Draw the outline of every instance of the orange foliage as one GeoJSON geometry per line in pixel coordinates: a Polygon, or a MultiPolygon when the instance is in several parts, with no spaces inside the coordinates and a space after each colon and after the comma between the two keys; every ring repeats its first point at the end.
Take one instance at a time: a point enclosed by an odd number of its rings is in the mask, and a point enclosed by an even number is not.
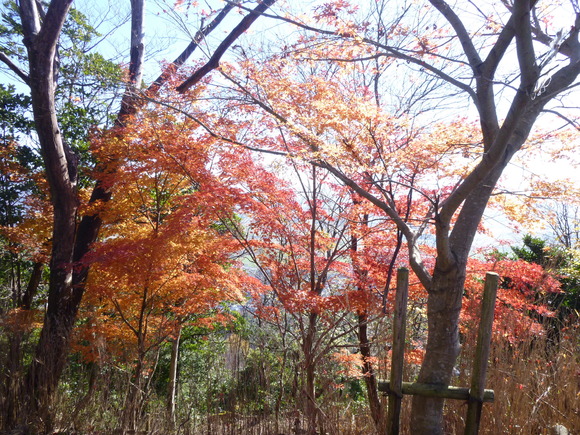
{"type": "Polygon", "coordinates": [[[555,315],[546,307],[546,295],[560,291],[560,284],[555,277],[546,272],[540,265],[519,260],[515,261],[505,260],[490,263],[471,260],[468,266],[468,274],[465,285],[465,294],[461,318],[461,330],[474,342],[480,315],[480,306],[483,289],[483,277],[486,271],[492,271],[498,273],[501,279],[496,302],[494,325],[494,339],[513,343],[523,341],[535,335],[541,335],[545,333],[540,319],[555,315]]]}
{"type": "Polygon", "coordinates": [[[105,134],[94,143],[96,153],[103,162],[114,157],[116,170],[104,173],[105,181],[113,186],[111,201],[100,210],[103,221],[102,237],[84,261],[92,263],[84,304],[86,316],[90,320],[81,334],[90,345],[84,351],[90,359],[95,356],[94,337],[109,344],[109,351],[127,361],[137,358],[143,359],[148,351],[168,339],[177,327],[185,322],[207,327],[228,321],[228,317],[219,313],[223,302],[239,302],[256,281],[244,274],[232,258],[239,245],[220,227],[219,220],[234,213],[233,199],[239,192],[222,182],[229,177],[234,177],[239,165],[250,163],[241,159],[234,165],[229,165],[227,153],[216,154],[215,140],[199,131],[196,124],[151,111],[134,120],[120,135],[115,130],[105,134]],[[218,171],[216,167],[226,168],[232,172],[218,171]]]}
{"type": "Polygon", "coordinates": [[[51,247],[52,215],[52,205],[48,199],[48,185],[42,173],[29,170],[17,162],[17,145],[13,143],[8,143],[0,149],[0,174],[7,179],[6,182],[17,184],[30,183],[34,187],[33,194],[27,193],[25,197],[13,198],[16,203],[12,205],[22,210],[22,215],[19,221],[0,226],[0,235],[5,238],[8,242],[5,248],[14,253],[19,253],[36,262],[46,262],[48,258],[51,247]]]}

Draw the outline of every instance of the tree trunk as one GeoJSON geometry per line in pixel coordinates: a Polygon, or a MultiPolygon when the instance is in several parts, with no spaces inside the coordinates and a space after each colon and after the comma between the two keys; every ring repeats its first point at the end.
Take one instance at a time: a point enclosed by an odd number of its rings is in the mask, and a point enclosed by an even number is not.
{"type": "Polygon", "coordinates": [[[385,414],[382,406],[378,392],[377,382],[372,365],[370,361],[371,353],[371,347],[368,338],[368,317],[367,313],[360,313],[358,316],[358,329],[359,347],[363,360],[362,372],[366,387],[369,406],[372,418],[378,433],[383,434],[386,428],[385,414]]]}
{"type": "Polygon", "coordinates": [[[316,404],[315,371],[315,366],[313,350],[314,337],[316,329],[317,316],[315,313],[311,313],[308,319],[309,321],[306,335],[303,344],[305,380],[304,389],[304,396],[305,403],[304,410],[305,418],[307,425],[307,435],[313,435],[316,433],[317,419],[318,410],[316,404]]]}
{"type": "MultiPolygon", "coordinates": [[[[429,289],[428,304],[428,340],[423,364],[417,381],[421,383],[436,384],[448,386],[452,377],[454,365],[460,351],[458,327],[463,293],[464,276],[465,267],[457,266],[447,271],[439,270],[436,265],[431,289],[429,289]]],[[[443,399],[414,396],[411,430],[414,434],[436,435],[444,433],[443,420],[443,399]]]]}
{"type": "Polygon", "coordinates": [[[121,421],[121,430],[136,431],[142,404],[143,388],[142,389],[143,380],[144,356],[140,355],[135,368],[129,380],[129,386],[121,421]]]}
{"type": "Polygon", "coordinates": [[[18,413],[18,406],[21,400],[21,384],[20,386],[22,357],[21,345],[24,334],[20,331],[8,331],[8,352],[6,364],[3,370],[3,386],[4,390],[2,396],[2,410],[4,425],[6,428],[12,427],[17,423],[18,413]]]}
{"type": "Polygon", "coordinates": [[[169,377],[168,394],[168,414],[171,424],[174,425],[175,423],[175,405],[177,386],[178,362],[181,331],[181,327],[180,325],[176,335],[177,336],[173,339],[172,346],[170,369],[169,377]]]}
{"type": "Polygon", "coordinates": [[[19,5],[24,34],[24,41],[28,51],[32,105],[35,124],[50,190],[53,207],[53,233],[47,310],[39,342],[24,385],[25,409],[20,418],[22,425],[31,426],[36,432],[49,431],[52,425],[51,407],[52,397],[65,364],[69,340],[80,297],[72,286],[72,256],[74,244],[78,203],[77,194],[77,158],[62,138],[56,116],[55,102],[56,74],[58,70],[58,58],[57,47],[59,35],[73,0],[52,0],[41,27],[39,5],[33,0],[22,0],[19,5]]]}

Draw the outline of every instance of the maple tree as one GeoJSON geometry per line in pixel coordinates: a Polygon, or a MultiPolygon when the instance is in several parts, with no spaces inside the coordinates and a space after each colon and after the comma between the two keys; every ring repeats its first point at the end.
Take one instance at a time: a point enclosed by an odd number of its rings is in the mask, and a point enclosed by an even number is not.
{"type": "MultiPolygon", "coordinates": [[[[532,337],[540,337],[546,334],[543,319],[555,316],[555,312],[551,310],[548,304],[549,297],[556,295],[561,291],[561,285],[554,275],[540,265],[520,260],[511,260],[507,259],[483,262],[472,259],[468,263],[468,273],[465,285],[466,294],[464,298],[461,316],[461,327],[464,332],[470,330],[473,335],[478,328],[479,307],[482,289],[481,278],[486,271],[494,271],[500,275],[502,282],[498,292],[494,323],[494,338],[499,342],[506,342],[511,344],[524,342],[532,337]]],[[[475,343],[475,334],[470,342],[475,343]]]]}
{"type": "MultiPolygon", "coordinates": [[[[0,61],[31,89],[31,103],[46,173],[21,165],[23,145],[10,138],[1,153],[3,200],[16,193],[18,200],[6,204],[27,213],[7,216],[2,230],[3,250],[17,268],[25,267],[2,325],[13,344],[21,339],[11,327],[25,316],[30,327],[30,308],[43,301],[35,294],[44,262],[49,265],[48,302],[39,342],[26,379],[16,380],[9,374],[22,372],[18,365],[7,365],[4,403],[9,415],[1,421],[7,429],[20,424],[48,432],[54,423],[51,402],[66,361],[77,310],[81,307],[78,348],[101,363],[122,365],[131,376],[120,426],[137,431],[161,345],[171,341],[175,351],[168,405],[173,420],[180,329],[185,325],[221,323],[221,303],[250,296],[254,314],[300,344],[302,401],[311,434],[327,422],[320,411],[336,380],[336,361],[348,369],[344,377],[362,376],[375,426],[381,431],[384,413],[376,392],[376,372],[384,354],[367,330],[389,311],[393,269],[409,261],[413,270],[410,298],[416,308],[428,299],[429,340],[413,335],[407,360],[422,365],[419,381],[448,384],[462,340],[472,333],[477,314],[481,273],[491,269],[503,275],[495,331],[498,341],[517,342],[520,332],[544,333],[538,320],[554,318],[552,308],[539,303],[561,294],[549,270],[519,261],[482,262],[470,257],[471,245],[490,197],[509,218],[524,220],[522,208],[496,188],[503,170],[522,147],[530,156],[536,148],[574,146],[574,130],[529,132],[541,112],[550,112],[574,126],[574,113],[554,104],[576,82],[579,27],[559,32],[548,14],[558,15],[566,5],[542,8],[541,2],[502,2],[501,8],[447,5],[444,1],[414,2],[401,11],[380,1],[358,6],[342,0],[323,3],[310,14],[297,16],[288,11],[268,12],[273,0],[250,5],[229,2],[206,14],[194,3],[176,2],[176,13],[195,11],[205,18],[187,48],[147,87],[143,86],[143,1],[132,0],[132,37],[126,87],[115,121],[98,104],[120,97],[120,66],[96,56],[84,57],[88,40],[70,48],[105,81],[107,91],[92,86],[92,75],[73,62],[56,62],[78,27],[89,36],[96,35],[69,1],[55,0],[47,4],[21,0],[10,13],[11,23],[22,24],[27,49],[0,51],[0,61]],[[232,45],[261,15],[301,28],[263,50],[232,45]],[[244,15],[239,23],[196,69],[183,71],[184,62],[233,9],[244,15]],[[250,269],[231,259],[242,247],[257,269],[261,284],[240,271],[250,269]],[[252,154],[255,150],[275,155],[278,172],[252,154]],[[326,354],[337,345],[352,349],[331,362],[326,354]],[[298,168],[286,182],[279,172],[285,166],[298,168]],[[231,46],[235,50],[226,63],[222,58],[231,46]],[[81,188],[96,183],[91,193],[81,188]]],[[[413,430],[423,434],[442,427],[442,401],[415,398],[413,430]]],[[[541,196],[556,195],[553,184],[535,179],[531,188],[541,196]]],[[[525,206],[534,206],[532,195],[520,195],[525,206]]],[[[580,9],[574,1],[570,10],[577,15],[580,9]]],[[[17,29],[6,40],[19,40],[17,29]]],[[[25,359],[8,355],[9,363],[25,359]]]]}
{"type": "MultiPolygon", "coordinates": [[[[410,4],[401,14],[388,15],[384,2],[358,13],[358,7],[345,1],[326,3],[310,16],[268,16],[293,23],[305,32],[289,42],[265,64],[242,59],[238,65],[222,69],[222,76],[231,81],[234,100],[248,102],[244,109],[260,117],[260,125],[284,132],[277,145],[280,151],[305,159],[327,170],[393,220],[406,239],[411,267],[428,292],[428,342],[418,382],[449,385],[460,347],[458,329],[467,264],[471,247],[490,197],[513,156],[523,147],[539,116],[544,112],[561,113],[551,107],[575,85],[580,69],[577,61],[579,46],[577,24],[566,34],[556,32],[540,3],[523,0],[503,4],[504,10],[473,11],[481,20],[481,27],[469,32],[464,10],[439,0],[410,4]],[[456,116],[454,121],[422,126],[420,113],[426,109],[424,104],[413,104],[430,94],[442,101],[449,95],[457,95],[457,108],[469,103],[477,115],[475,121],[456,116]],[[393,184],[415,191],[427,200],[426,213],[421,221],[411,224],[403,221],[401,211],[385,193],[393,184]],[[376,100],[381,100],[384,80],[397,69],[406,69],[412,80],[391,82],[385,89],[401,97],[400,111],[392,110],[390,99],[376,107],[376,100]],[[433,270],[420,256],[419,241],[427,226],[432,230],[437,254],[433,270]],[[411,177],[418,172],[406,169],[415,164],[423,180],[411,177]],[[518,87],[512,87],[509,73],[518,78],[518,87]],[[426,76],[427,90],[415,84],[426,76]],[[417,120],[404,114],[418,110],[417,120]]],[[[414,396],[412,430],[418,433],[443,433],[443,400],[414,396]]],[[[570,12],[564,3],[548,11],[563,18],[580,17],[579,4],[572,2],[570,12]]],[[[272,149],[271,139],[262,147],[272,149]]]]}
{"type": "Polygon", "coordinates": [[[225,222],[240,242],[263,284],[252,292],[252,306],[256,316],[294,338],[301,350],[302,394],[295,398],[298,409],[303,409],[308,433],[313,433],[326,424],[323,400],[337,375],[328,376],[329,353],[346,367],[348,377],[363,378],[367,388],[367,396],[378,431],[384,426],[384,417],[377,390],[375,371],[376,358],[371,349],[372,343],[367,332],[373,322],[391,308],[388,299],[393,269],[406,257],[396,258],[402,242],[391,222],[377,216],[369,216],[369,206],[343,187],[336,184],[336,180],[316,167],[298,161],[292,163],[291,176],[282,172],[285,177],[295,180],[290,186],[265,174],[261,177],[267,181],[267,191],[253,183],[248,185],[248,199],[240,203],[246,219],[241,223],[225,222]],[[386,269],[383,262],[391,262],[391,269],[386,269]],[[343,345],[354,350],[339,351],[343,345]],[[351,344],[354,337],[358,336],[358,344],[351,344]]]}
{"type": "MultiPolygon", "coordinates": [[[[70,131],[63,130],[66,120],[57,116],[56,99],[60,73],[59,52],[61,35],[68,30],[67,21],[73,0],[54,0],[45,5],[32,0],[17,1],[18,31],[22,32],[25,48],[22,52],[2,52],[0,59],[16,77],[29,87],[35,128],[43,160],[53,206],[53,240],[49,266],[50,271],[47,310],[36,352],[28,371],[23,390],[23,400],[17,400],[24,409],[16,419],[21,424],[49,428],[53,423],[50,406],[60,376],[65,365],[71,333],[83,294],[89,268],[85,262],[80,268],[73,268],[72,264],[79,264],[97,238],[102,222],[98,214],[87,214],[77,223],[80,202],[78,197],[79,179],[79,157],[71,147],[70,138],[65,137],[70,131]]],[[[130,115],[134,114],[142,104],[138,97],[142,79],[144,52],[143,37],[144,1],[132,0],[131,5],[131,36],[127,85],[121,101],[116,126],[122,126],[130,115]]],[[[197,47],[200,41],[216,27],[234,6],[226,5],[221,11],[217,11],[212,21],[198,31],[186,48],[150,86],[148,98],[152,97],[166,82],[169,73],[182,65],[197,47]]],[[[224,47],[221,54],[260,16],[259,12],[251,14],[251,20],[244,20],[244,26],[234,28],[237,32],[224,47]]],[[[96,183],[90,202],[108,201],[110,194],[102,184],[96,183]]],[[[10,420],[5,423],[10,427],[18,422],[10,420]]]]}
{"type": "Polygon", "coordinates": [[[181,123],[165,114],[161,117],[154,112],[144,113],[125,127],[121,141],[117,132],[103,135],[93,143],[97,155],[103,152],[114,161],[115,169],[104,183],[112,183],[111,199],[100,213],[103,222],[102,241],[96,243],[84,261],[92,263],[84,304],[91,319],[90,326],[83,336],[98,335],[109,349],[106,353],[132,365],[132,380],[125,406],[122,428],[134,430],[145,405],[147,386],[152,378],[159,346],[171,337],[177,337],[184,323],[201,326],[227,322],[229,316],[219,315],[221,303],[239,301],[245,284],[239,268],[234,267],[232,256],[237,247],[216,224],[218,216],[231,213],[231,206],[222,195],[217,203],[215,194],[219,189],[216,174],[211,174],[210,163],[213,158],[211,137],[204,139],[190,121],[181,123]]]}
{"type": "MultiPolygon", "coordinates": [[[[408,261],[404,246],[392,222],[374,214],[374,206],[352,198],[352,193],[336,185],[328,175],[318,175],[318,170],[302,163],[293,163],[294,168],[301,168],[294,177],[301,188],[295,200],[288,187],[281,190],[274,189],[280,182],[264,174],[263,178],[270,187],[266,193],[255,183],[247,187],[248,199],[243,201],[244,223],[228,223],[228,227],[237,237],[257,269],[255,273],[265,284],[253,289],[251,306],[254,314],[267,324],[275,325],[271,333],[282,330],[300,344],[305,398],[299,395],[298,403],[303,404],[307,430],[311,432],[319,425],[324,426],[324,398],[326,394],[328,371],[325,361],[333,349],[346,345],[349,350],[335,353],[335,358],[345,369],[343,375],[350,379],[361,379],[366,384],[370,410],[378,431],[384,424],[384,410],[373,394],[377,392],[375,374],[381,347],[369,339],[366,331],[382,314],[383,308],[391,315],[391,268],[385,266],[390,263],[395,267],[408,261]],[[309,397],[318,397],[308,408],[309,397]],[[357,328],[358,344],[352,342],[357,328]],[[397,248],[404,251],[397,260],[397,248]],[[358,320],[353,322],[352,314],[356,314],[358,320]]],[[[559,284],[538,265],[508,260],[497,262],[471,259],[469,263],[460,328],[464,345],[474,344],[478,323],[482,285],[481,277],[489,270],[498,271],[506,283],[500,292],[494,332],[498,342],[517,344],[528,339],[533,334],[544,335],[541,316],[554,316],[539,294],[553,294],[559,291],[559,284]]],[[[410,337],[406,361],[416,368],[424,359],[424,337],[414,332],[410,337]]],[[[410,291],[411,304],[419,306],[426,303],[426,294],[414,275],[410,291]]],[[[399,206],[408,206],[408,197],[399,200],[399,206]]],[[[433,255],[433,250],[423,246],[427,256],[433,255]]],[[[415,206],[421,211],[420,201],[415,206]]],[[[414,215],[408,214],[411,222],[414,215]]]]}

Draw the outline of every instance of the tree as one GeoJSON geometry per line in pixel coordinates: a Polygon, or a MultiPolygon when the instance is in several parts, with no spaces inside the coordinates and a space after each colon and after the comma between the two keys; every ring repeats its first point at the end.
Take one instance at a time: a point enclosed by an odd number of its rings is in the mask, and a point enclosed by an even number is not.
{"type": "MultiPolygon", "coordinates": [[[[53,207],[53,240],[49,267],[50,271],[47,308],[40,338],[25,381],[22,399],[15,399],[24,406],[18,417],[19,424],[32,427],[36,430],[50,430],[53,423],[51,403],[59,378],[66,363],[71,334],[88,275],[89,265],[81,261],[98,235],[102,222],[98,214],[86,215],[77,223],[80,201],[78,196],[79,180],[79,157],[70,145],[75,138],[62,137],[66,133],[74,133],[74,129],[65,132],[66,119],[58,119],[56,104],[60,70],[59,41],[63,33],[67,31],[66,22],[73,0],[53,0],[46,6],[33,0],[22,0],[17,2],[20,23],[15,22],[15,27],[23,33],[25,52],[1,53],[0,60],[29,88],[36,132],[41,151],[53,207]],[[14,56],[28,67],[20,67],[14,56]]],[[[127,84],[116,123],[117,127],[121,127],[146,99],[138,99],[141,86],[144,54],[143,37],[144,1],[132,0],[130,57],[127,84]]],[[[192,41],[184,51],[144,93],[151,99],[167,81],[169,73],[183,65],[202,39],[216,27],[234,6],[226,5],[223,10],[216,13],[212,21],[197,32],[192,41]]],[[[111,198],[107,187],[98,182],[92,193],[91,203],[106,202],[111,198]]],[[[222,53],[245,30],[246,26],[225,45],[222,53]]],[[[252,14],[252,20],[244,20],[248,26],[259,16],[260,12],[252,14]]],[[[9,421],[11,427],[15,422],[9,421]]]]}
{"type": "Polygon", "coordinates": [[[65,363],[66,354],[54,350],[66,348],[79,300],[78,294],[72,287],[72,269],[66,265],[72,264],[78,202],[77,197],[77,158],[60,133],[55,111],[55,91],[58,70],[57,57],[58,39],[72,1],[53,1],[48,9],[44,20],[37,4],[30,1],[19,2],[19,7],[25,43],[28,52],[29,70],[27,82],[30,86],[34,120],[44,162],[53,205],[53,241],[50,263],[49,300],[43,329],[35,357],[26,380],[25,392],[28,410],[51,426],[48,405],[59,375],[65,363]]]}
{"type": "Polygon", "coordinates": [[[343,366],[349,377],[363,378],[373,419],[378,431],[384,424],[375,375],[377,359],[369,333],[391,304],[386,301],[391,284],[392,271],[398,263],[397,254],[401,240],[397,238],[392,222],[376,216],[369,216],[369,205],[337,183],[335,178],[313,165],[293,162],[291,170],[281,176],[295,181],[291,185],[264,172],[259,182],[247,183],[248,198],[242,204],[243,222],[226,222],[227,226],[237,238],[264,285],[253,292],[249,308],[264,324],[270,324],[284,336],[289,336],[300,347],[300,394],[295,397],[297,408],[303,411],[307,433],[313,433],[331,423],[326,418],[325,398],[331,395],[336,376],[346,377],[332,369],[330,354],[343,366]]]}
{"type": "Polygon", "coordinates": [[[2,331],[6,337],[7,351],[2,357],[3,363],[0,403],[2,403],[2,419],[9,421],[15,417],[15,400],[19,397],[20,387],[19,383],[27,340],[31,327],[37,319],[34,301],[36,294],[43,288],[41,284],[45,261],[50,244],[49,239],[51,208],[49,203],[41,197],[46,194],[46,185],[43,181],[39,159],[31,149],[25,146],[17,146],[18,136],[29,134],[32,122],[24,115],[30,104],[29,98],[23,95],[14,94],[14,89],[10,88],[2,90],[2,139],[0,155],[0,245],[0,313],[2,313],[2,331]]]}
{"type": "MultiPolygon", "coordinates": [[[[564,34],[551,27],[541,9],[541,3],[525,0],[504,3],[505,13],[473,7],[474,15],[481,18],[480,28],[467,23],[467,11],[438,0],[409,5],[402,12],[388,16],[388,8],[372,7],[357,14],[357,7],[344,1],[327,3],[314,11],[313,18],[268,16],[290,22],[304,30],[305,35],[285,44],[268,62],[258,67],[244,59],[239,70],[222,68],[222,75],[231,81],[236,101],[247,101],[246,112],[267,114],[270,120],[259,121],[283,132],[277,146],[270,141],[262,148],[279,150],[292,156],[305,159],[327,170],[393,220],[407,241],[410,265],[428,292],[428,337],[425,358],[417,381],[448,386],[460,348],[458,328],[469,253],[486,207],[502,174],[515,154],[522,149],[539,116],[545,112],[554,113],[553,104],[575,86],[580,69],[580,44],[578,40],[580,7],[573,1],[571,15],[563,4],[550,12],[576,18],[570,31],[564,34]],[[443,101],[450,95],[457,95],[457,109],[469,104],[477,113],[476,124],[458,117],[453,121],[430,126],[419,114],[427,108],[414,106],[418,94],[443,101]],[[369,109],[369,103],[380,97],[381,79],[397,69],[407,69],[414,79],[396,83],[391,89],[405,104],[389,118],[369,115],[383,110],[369,109]],[[424,197],[428,203],[423,220],[409,223],[384,192],[389,183],[404,186],[424,197]],[[420,237],[428,226],[432,229],[436,251],[435,268],[429,268],[420,254],[420,237]],[[410,160],[424,173],[422,187],[418,178],[411,181],[410,160]],[[423,94],[416,80],[425,80],[434,85],[423,94]],[[418,110],[416,122],[402,114],[418,110]],[[546,44],[546,52],[538,57],[541,44],[546,44]],[[511,84],[514,79],[520,81],[515,89],[511,84]],[[562,60],[558,64],[549,63],[555,58],[562,60]],[[314,65],[323,71],[319,76],[314,65]]],[[[416,396],[413,400],[413,432],[430,434],[443,432],[443,400],[416,396]]],[[[390,101],[380,108],[392,113],[390,101]]],[[[569,116],[556,111],[565,120],[569,116]]]]}
{"type": "MultiPolygon", "coordinates": [[[[567,232],[568,236],[558,237],[558,241],[563,245],[549,245],[546,240],[528,234],[523,237],[523,247],[512,246],[511,249],[517,258],[532,263],[542,266],[549,273],[555,275],[560,284],[560,291],[556,294],[537,294],[536,299],[545,303],[556,312],[556,316],[551,315],[545,316],[539,313],[534,313],[538,318],[543,319],[549,334],[550,344],[559,345],[561,332],[575,316],[574,310],[578,305],[578,271],[577,250],[568,248],[566,244],[571,240],[572,232],[567,232]]],[[[568,218],[566,214],[558,218],[563,231],[566,229],[570,230],[572,223],[564,224],[568,218]]]]}
{"type": "MultiPolygon", "coordinates": [[[[89,278],[85,303],[88,329],[96,336],[102,337],[111,355],[130,368],[131,381],[123,412],[122,429],[135,430],[144,412],[161,345],[173,336],[177,337],[184,325],[208,326],[228,322],[221,309],[222,304],[240,302],[243,290],[251,284],[232,260],[238,244],[218,225],[219,216],[231,215],[233,194],[227,195],[228,186],[220,186],[219,179],[236,167],[236,162],[230,162],[221,174],[211,163],[221,153],[214,149],[215,138],[201,132],[198,125],[187,119],[182,122],[159,110],[144,110],[123,130],[123,140],[119,140],[118,133],[104,134],[92,143],[98,156],[101,152],[114,157],[115,172],[105,171],[107,184],[111,184],[111,199],[100,212],[103,221],[102,240],[94,244],[92,252],[83,260],[91,264],[92,272],[89,278]],[[221,188],[221,196],[214,195],[221,188]]],[[[89,340],[89,352],[94,348],[94,340],[89,340]]]]}

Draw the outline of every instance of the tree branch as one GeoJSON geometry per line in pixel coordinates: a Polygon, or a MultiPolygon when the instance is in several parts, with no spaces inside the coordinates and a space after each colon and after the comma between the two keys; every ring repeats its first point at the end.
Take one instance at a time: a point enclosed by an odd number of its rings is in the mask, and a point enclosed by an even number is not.
{"type": "Polygon", "coordinates": [[[213,20],[206,26],[198,30],[190,43],[176,59],[169,65],[165,69],[149,87],[145,93],[149,96],[155,96],[163,85],[167,80],[170,74],[180,68],[193,53],[203,39],[209,35],[222,21],[233,8],[234,4],[227,4],[213,20]]]}
{"type": "Polygon", "coordinates": [[[56,51],[56,47],[59,39],[60,34],[73,0],[52,0],[50,3],[41,27],[35,42],[38,46],[39,49],[45,50],[46,53],[52,53],[56,51]]]}
{"type": "Polygon", "coordinates": [[[21,69],[10,60],[4,53],[0,52],[0,61],[7,65],[10,70],[11,70],[28,85],[30,84],[28,75],[24,73],[21,69]]]}
{"type": "Polygon", "coordinates": [[[451,25],[455,31],[463,48],[465,54],[474,73],[477,74],[477,70],[482,61],[472,42],[471,38],[468,33],[463,23],[456,14],[444,0],[429,0],[432,5],[442,14],[451,25]]]}
{"type": "Polygon", "coordinates": [[[222,56],[227,50],[253,23],[258,18],[273,4],[274,4],[276,0],[264,0],[247,15],[240,22],[221,43],[217,48],[207,63],[200,68],[191,76],[175,89],[179,92],[183,93],[196,84],[211,71],[218,67],[222,56]]]}
{"type": "Polygon", "coordinates": [[[578,82],[574,83],[580,72],[580,60],[578,60],[557,71],[555,74],[551,76],[549,84],[543,88],[542,92],[537,97],[534,102],[537,104],[545,105],[550,100],[560,93],[571,87],[578,86],[578,82]]]}
{"type": "Polygon", "coordinates": [[[30,45],[40,30],[40,16],[37,7],[37,3],[32,0],[20,0],[18,4],[24,36],[24,42],[27,47],[30,45]]]}
{"type": "Polygon", "coordinates": [[[531,95],[538,79],[540,70],[537,64],[533,43],[530,20],[531,16],[530,12],[531,8],[530,3],[533,0],[515,0],[513,10],[513,15],[517,24],[514,28],[516,41],[516,48],[519,65],[519,70],[521,74],[521,80],[520,89],[531,95]]]}
{"type": "MultiPolygon", "coordinates": [[[[358,39],[362,42],[382,49],[388,53],[385,56],[407,61],[433,73],[440,78],[467,93],[472,98],[477,102],[477,96],[473,89],[468,85],[452,77],[430,64],[405,53],[395,48],[366,37],[358,39]]],[[[292,24],[303,29],[324,35],[343,38],[344,39],[354,39],[354,37],[348,37],[338,32],[321,29],[284,17],[264,13],[263,16],[292,24]]]]}
{"type": "MultiPolygon", "coordinates": [[[[514,132],[529,106],[530,99],[526,92],[520,89],[516,94],[503,124],[499,130],[487,152],[485,152],[481,160],[457,188],[441,205],[439,216],[443,223],[449,223],[453,215],[472,191],[481,183],[500,161],[506,157],[506,150],[514,132]]],[[[512,144],[512,146],[520,146],[523,142],[519,144],[512,144]]]]}
{"type": "Polygon", "coordinates": [[[555,115],[563,119],[564,121],[575,129],[579,131],[580,131],[580,125],[578,122],[567,117],[561,113],[555,110],[548,109],[544,109],[543,112],[550,113],[555,115]]]}
{"type": "Polygon", "coordinates": [[[135,97],[141,85],[143,71],[144,53],[144,35],[143,31],[144,27],[144,0],[131,0],[131,32],[130,47],[129,78],[121,102],[121,107],[114,123],[118,126],[124,125],[125,119],[136,112],[135,97]]]}
{"type": "Polygon", "coordinates": [[[423,262],[419,250],[416,245],[417,241],[416,235],[398,213],[394,210],[385,202],[377,198],[350,178],[333,166],[325,162],[316,162],[317,165],[327,170],[355,192],[385,212],[394,222],[405,237],[407,241],[409,253],[409,262],[411,267],[425,288],[429,290],[431,283],[431,276],[423,262]]]}

